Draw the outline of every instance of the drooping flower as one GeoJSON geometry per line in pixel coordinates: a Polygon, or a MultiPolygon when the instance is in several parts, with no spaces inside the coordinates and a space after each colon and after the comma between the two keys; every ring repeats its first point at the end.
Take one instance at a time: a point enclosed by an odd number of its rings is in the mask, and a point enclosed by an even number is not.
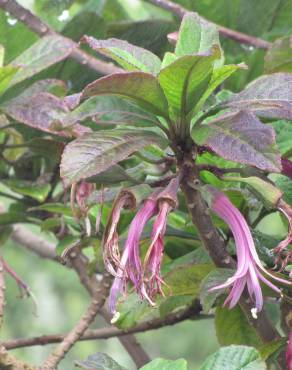
{"type": "Polygon", "coordinates": [[[122,209],[131,209],[135,207],[136,201],[132,193],[128,191],[121,191],[118,195],[114,202],[112,209],[105,228],[102,244],[103,248],[103,257],[106,269],[113,275],[115,276],[117,275],[116,271],[120,265],[119,237],[117,230],[118,223],[120,218],[122,209]]]}
{"type": "Polygon", "coordinates": [[[164,236],[166,229],[167,219],[168,215],[173,209],[177,207],[178,200],[177,199],[177,193],[179,185],[179,179],[177,178],[171,180],[167,188],[158,195],[157,204],[158,202],[158,214],[153,225],[151,236],[151,243],[144,260],[144,271],[143,282],[144,288],[151,300],[157,292],[163,295],[162,285],[164,282],[160,272],[164,249],[164,236]]]}
{"type": "Polygon", "coordinates": [[[286,351],[286,358],[287,370],[292,370],[292,332],[291,330],[289,337],[288,343],[286,351]]]}
{"type": "Polygon", "coordinates": [[[281,158],[282,170],[282,174],[283,174],[288,177],[291,178],[292,178],[292,161],[288,160],[290,159],[285,158],[281,158]]]}
{"type": "Polygon", "coordinates": [[[207,187],[211,196],[210,206],[213,211],[227,223],[231,230],[235,240],[237,256],[237,269],[234,275],[224,283],[213,288],[212,290],[232,287],[224,304],[228,304],[231,309],[237,304],[246,285],[251,298],[254,303],[253,315],[256,317],[256,313],[262,310],[263,304],[263,297],[260,282],[264,283],[279,294],[281,294],[281,290],[267,279],[264,274],[282,283],[291,283],[275,276],[268,272],[263,266],[258,256],[250,230],[243,216],[240,212],[230,201],[227,196],[213,188],[207,187]]]}
{"type": "Polygon", "coordinates": [[[155,304],[153,300],[154,296],[158,292],[162,294],[162,287],[163,281],[161,277],[160,270],[164,247],[163,239],[166,228],[167,217],[170,211],[176,206],[177,202],[176,194],[179,186],[179,179],[175,177],[163,191],[159,192],[154,192],[144,203],[135,216],[130,225],[127,239],[125,243],[123,254],[117,270],[110,294],[110,310],[114,314],[117,297],[120,292],[125,292],[127,282],[130,281],[141,298],[147,299],[151,306],[155,304]],[[142,263],[140,255],[140,242],[143,231],[147,223],[154,215],[158,215],[154,223],[151,235],[151,243],[145,257],[144,263],[142,263]]]}
{"type": "Polygon", "coordinates": [[[157,211],[156,200],[149,198],[144,203],[135,216],[130,225],[128,233],[128,237],[126,241],[123,253],[119,266],[115,274],[116,275],[110,293],[109,302],[110,310],[113,314],[115,311],[115,307],[118,294],[126,289],[126,284],[128,280],[131,280],[136,290],[139,290],[139,286],[141,285],[142,269],[142,265],[139,254],[139,242],[144,228],[147,222],[157,211]]]}

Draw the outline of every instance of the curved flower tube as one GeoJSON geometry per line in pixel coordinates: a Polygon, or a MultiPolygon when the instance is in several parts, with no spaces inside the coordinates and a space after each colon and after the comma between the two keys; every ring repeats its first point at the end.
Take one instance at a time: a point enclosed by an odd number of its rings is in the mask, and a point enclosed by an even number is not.
{"type": "Polygon", "coordinates": [[[213,288],[211,290],[227,288],[232,287],[228,296],[224,303],[229,305],[232,309],[238,302],[246,285],[250,296],[255,306],[253,312],[256,318],[256,312],[261,311],[263,304],[263,297],[260,282],[262,282],[281,295],[281,290],[264,276],[263,273],[267,275],[273,279],[285,284],[292,284],[283,279],[277,277],[268,272],[263,266],[258,256],[250,230],[243,216],[240,212],[230,201],[226,195],[212,188],[208,187],[212,198],[210,206],[213,211],[227,223],[231,230],[235,240],[237,255],[237,269],[234,275],[224,283],[213,288]]]}

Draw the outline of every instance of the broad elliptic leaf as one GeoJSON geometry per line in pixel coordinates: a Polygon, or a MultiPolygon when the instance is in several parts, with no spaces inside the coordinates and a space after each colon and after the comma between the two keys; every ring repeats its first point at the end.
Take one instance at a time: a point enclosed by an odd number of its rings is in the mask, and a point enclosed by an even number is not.
{"type": "Polygon", "coordinates": [[[97,123],[106,123],[118,125],[133,125],[142,127],[147,126],[156,126],[158,121],[155,116],[143,110],[131,102],[121,98],[113,96],[94,96],[85,101],[75,109],[67,114],[61,121],[62,126],[69,126],[74,124],[87,118],[91,118],[97,123]]]}
{"type": "Polygon", "coordinates": [[[235,344],[244,345],[248,345],[254,347],[258,347],[262,343],[255,330],[249,323],[245,315],[239,305],[230,310],[228,307],[223,307],[219,306],[216,308],[215,319],[216,336],[221,346],[235,344]]]}
{"type": "Polygon", "coordinates": [[[227,347],[223,347],[218,351],[213,354],[207,358],[199,370],[222,370],[226,369],[231,370],[266,370],[266,365],[260,356],[259,352],[255,349],[251,347],[239,345],[232,345],[227,347]]]}
{"type": "Polygon", "coordinates": [[[68,114],[69,110],[68,106],[64,100],[48,92],[49,91],[55,92],[63,88],[63,83],[58,80],[52,80],[48,79],[46,80],[38,81],[16,97],[4,103],[1,107],[2,111],[15,120],[23,123],[31,127],[47,132],[56,134],[60,136],[77,136],[83,133],[91,131],[87,127],[76,124],[72,129],[65,131],[59,123],[57,126],[56,122],[60,122],[62,118],[68,114]]]}
{"type": "Polygon", "coordinates": [[[162,116],[167,116],[167,102],[161,88],[158,83],[157,79],[153,75],[142,72],[132,72],[128,73],[116,73],[99,79],[86,86],[83,91],[82,98],[85,98],[96,95],[115,95],[129,99],[135,102],[144,109],[148,110],[153,113],[162,116]]]}
{"type": "Polygon", "coordinates": [[[266,73],[283,72],[292,72],[292,36],[290,35],[283,38],[276,40],[272,45],[266,54],[264,67],[266,73]]]}
{"type": "Polygon", "coordinates": [[[206,124],[195,126],[192,131],[192,136],[195,142],[199,145],[204,145],[208,147],[217,154],[225,159],[256,167],[260,169],[272,172],[279,172],[281,168],[280,157],[275,144],[275,133],[272,127],[268,125],[262,124],[254,114],[248,111],[242,111],[235,113],[229,113],[211,121],[206,124]]]}
{"type": "Polygon", "coordinates": [[[59,35],[49,35],[51,36],[46,36],[40,39],[28,49],[10,63],[14,66],[22,68],[15,75],[10,83],[10,87],[36,74],[54,64],[61,61],[69,56],[73,49],[77,47],[77,44],[70,40],[66,38],[59,35]]]}
{"type": "Polygon", "coordinates": [[[32,182],[17,179],[11,179],[9,180],[3,180],[2,182],[9,188],[14,192],[27,196],[28,196],[40,202],[43,202],[46,198],[51,188],[51,186],[49,183],[43,184],[32,183],[32,182]]]}
{"type": "Polygon", "coordinates": [[[165,145],[166,143],[162,137],[150,131],[122,130],[106,130],[84,135],[68,144],[63,153],[61,163],[61,176],[66,187],[73,183],[96,175],[104,171],[120,161],[126,158],[134,152],[150,144],[165,145]]]}
{"type": "Polygon", "coordinates": [[[113,38],[106,40],[98,40],[93,37],[88,36],[84,36],[80,41],[86,43],[94,50],[114,60],[119,64],[125,69],[129,71],[139,71],[151,73],[155,75],[159,72],[161,64],[160,59],[156,55],[149,51],[140,47],[131,44],[126,41],[113,38]]]}
{"type": "Polygon", "coordinates": [[[161,70],[158,76],[159,82],[169,103],[170,115],[176,117],[186,116],[195,106],[207,88],[211,78],[214,62],[220,55],[219,49],[215,47],[211,52],[206,52],[205,54],[191,55],[184,56],[176,60],[161,70]]]}
{"type": "Polygon", "coordinates": [[[195,297],[199,295],[201,280],[206,276],[215,268],[212,264],[192,264],[188,265],[183,265],[176,268],[172,270],[163,277],[166,283],[170,288],[172,296],[179,295],[191,295],[195,297]]]}
{"type": "Polygon", "coordinates": [[[175,54],[180,57],[182,56],[195,54],[205,52],[209,50],[212,45],[220,45],[219,36],[218,31],[216,26],[206,21],[200,17],[195,13],[187,13],[182,20],[179,32],[175,50],[175,54]]]}
{"type": "Polygon", "coordinates": [[[232,108],[241,109],[252,110],[256,115],[268,118],[285,119],[292,120],[292,73],[275,73],[270,75],[265,75],[255,80],[247,86],[244,90],[237,94],[234,94],[230,100],[222,105],[232,108]]]}
{"type": "Polygon", "coordinates": [[[126,368],[125,368],[120,365],[108,355],[103,353],[98,353],[91,355],[85,360],[81,361],[76,361],[75,363],[77,367],[88,370],[126,370],[126,368]]]}
{"type": "Polygon", "coordinates": [[[187,370],[187,361],[183,359],[173,360],[168,360],[160,358],[158,358],[143,366],[140,370],[187,370]]]}

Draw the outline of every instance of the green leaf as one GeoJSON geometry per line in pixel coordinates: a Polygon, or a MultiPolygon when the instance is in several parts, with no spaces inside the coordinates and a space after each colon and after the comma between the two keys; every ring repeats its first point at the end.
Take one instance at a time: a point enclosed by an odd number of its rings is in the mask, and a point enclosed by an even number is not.
{"type": "Polygon", "coordinates": [[[125,370],[127,369],[121,366],[114,360],[109,356],[107,354],[101,353],[97,353],[92,355],[88,356],[87,360],[79,361],[75,361],[75,365],[83,369],[90,370],[125,370]]]}
{"type": "Polygon", "coordinates": [[[192,132],[192,136],[195,142],[199,145],[206,145],[217,154],[225,159],[253,166],[272,172],[279,172],[281,168],[280,157],[275,144],[275,133],[271,126],[262,124],[253,113],[246,111],[239,111],[241,112],[222,115],[206,124],[198,125],[194,126],[192,132]]]}
{"type": "Polygon", "coordinates": [[[167,116],[167,102],[161,88],[158,83],[157,79],[153,75],[142,72],[133,72],[129,73],[116,73],[99,79],[88,85],[83,91],[82,98],[84,98],[96,95],[115,95],[129,99],[136,102],[140,107],[160,116],[167,116]]]}
{"type": "Polygon", "coordinates": [[[218,31],[216,26],[206,21],[200,17],[195,13],[187,13],[183,18],[180,28],[177,41],[175,50],[175,54],[180,57],[182,56],[195,54],[199,53],[203,53],[209,50],[214,45],[220,45],[218,31]]]}
{"type": "Polygon", "coordinates": [[[19,69],[19,67],[10,65],[6,65],[8,66],[0,67],[0,95],[2,95],[8,87],[12,79],[15,75],[19,69]]]}
{"type": "Polygon", "coordinates": [[[231,309],[226,307],[222,307],[218,306],[216,309],[215,320],[216,334],[219,342],[222,346],[226,345],[235,344],[249,345],[254,347],[258,347],[262,343],[260,338],[259,338],[255,329],[251,326],[242,310],[238,304],[235,308],[231,309]]]}
{"type": "Polygon", "coordinates": [[[169,104],[170,113],[174,118],[183,116],[184,118],[193,109],[204,93],[208,86],[211,77],[215,59],[221,54],[218,48],[217,49],[213,49],[211,53],[207,53],[203,55],[190,55],[179,58],[160,71],[158,76],[159,82],[162,87],[169,104]]]}
{"type": "Polygon", "coordinates": [[[292,72],[292,55],[291,38],[291,34],[275,41],[269,49],[265,57],[265,62],[264,69],[265,67],[265,72],[269,73],[282,72],[292,72]]]}
{"type": "Polygon", "coordinates": [[[10,63],[16,67],[20,66],[22,67],[16,74],[10,83],[9,87],[10,87],[30,77],[35,75],[41,71],[56,63],[61,61],[69,56],[72,51],[77,45],[71,40],[58,35],[52,35],[50,36],[46,36],[40,39],[22,54],[10,63]]]}
{"type": "Polygon", "coordinates": [[[237,94],[234,94],[230,100],[222,105],[235,109],[245,109],[252,110],[256,115],[269,118],[278,119],[285,119],[292,120],[292,74],[286,73],[275,73],[271,75],[265,75],[255,80],[247,86],[244,90],[237,94]]]}
{"type": "Polygon", "coordinates": [[[287,345],[287,339],[285,338],[281,338],[280,340],[276,340],[271,342],[266,343],[259,347],[258,349],[260,353],[262,358],[266,361],[267,360],[274,355],[278,353],[280,349],[284,350],[287,345]]]}
{"type": "Polygon", "coordinates": [[[230,277],[234,274],[234,271],[230,269],[221,268],[210,272],[202,281],[200,287],[200,301],[203,307],[204,313],[208,313],[214,304],[217,298],[225,292],[225,290],[220,289],[212,291],[208,291],[212,288],[223,283],[230,277]]]}
{"type": "Polygon", "coordinates": [[[164,276],[164,279],[166,283],[170,288],[172,296],[179,295],[191,295],[195,297],[199,295],[200,289],[201,280],[215,268],[212,264],[196,264],[194,265],[183,265],[171,270],[171,271],[164,276]]]}
{"type": "Polygon", "coordinates": [[[279,174],[275,175],[277,174],[273,175],[273,181],[274,181],[276,186],[283,191],[283,198],[288,204],[292,204],[292,183],[291,179],[285,176],[279,174]]]}
{"type": "Polygon", "coordinates": [[[63,239],[58,242],[56,246],[56,254],[57,256],[61,256],[65,249],[71,246],[80,240],[80,236],[66,235],[63,239]]]}
{"type": "Polygon", "coordinates": [[[65,115],[65,117],[61,119],[62,126],[68,126],[88,118],[93,118],[97,123],[106,123],[118,125],[133,125],[142,127],[147,126],[156,126],[158,121],[155,116],[149,113],[148,113],[131,102],[121,98],[112,96],[96,96],[88,99],[72,111],[65,115]]]}
{"type": "Polygon", "coordinates": [[[252,347],[235,345],[230,345],[232,346],[224,347],[207,358],[199,370],[222,370],[226,369],[231,370],[266,370],[266,364],[261,360],[259,352],[252,347]]]}
{"type": "Polygon", "coordinates": [[[26,217],[28,216],[20,212],[18,212],[10,211],[12,212],[0,213],[0,225],[3,226],[4,226],[17,223],[32,222],[33,220],[32,218],[26,217]]]}
{"type": "Polygon", "coordinates": [[[72,216],[72,212],[70,207],[63,205],[65,204],[59,203],[47,203],[34,207],[32,207],[28,210],[31,211],[40,210],[49,212],[55,214],[59,214],[67,216],[72,216]]]}
{"type": "Polygon", "coordinates": [[[137,46],[131,44],[123,40],[119,40],[114,38],[106,40],[98,40],[92,37],[84,36],[81,41],[86,43],[94,50],[114,60],[119,64],[125,69],[129,71],[139,71],[151,73],[157,75],[159,71],[161,66],[161,62],[159,58],[154,54],[147,50],[137,46]]]}
{"type": "Polygon", "coordinates": [[[39,202],[43,202],[46,198],[49,193],[51,186],[49,183],[45,184],[39,184],[28,181],[21,180],[17,179],[12,179],[10,180],[3,180],[2,182],[14,192],[27,196],[31,197],[39,202]]]}
{"type": "Polygon", "coordinates": [[[279,120],[281,121],[275,121],[271,123],[276,133],[276,142],[279,149],[282,155],[288,154],[288,153],[292,152],[292,126],[291,122],[283,120],[279,120]]]}
{"type": "Polygon", "coordinates": [[[88,135],[86,134],[67,145],[63,153],[60,167],[61,169],[61,176],[66,187],[71,184],[98,174],[106,170],[115,164],[124,159],[134,152],[150,144],[165,145],[165,139],[151,131],[117,130],[107,130],[92,133],[88,135]]]}
{"type": "Polygon", "coordinates": [[[216,68],[213,69],[212,75],[207,88],[201,97],[196,106],[196,113],[200,110],[207,99],[216,88],[227,79],[235,72],[240,69],[246,69],[246,65],[242,64],[233,65],[235,64],[231,65],[226,65],[216,68]]]}
{"type": "Polygon", "coordinates": [[[187,364],[186,360],[182,359],[174,360],[169,360],[158,358],[143,366],[140,370],[187,370],[187,364]]]}
{"type": "Polygon", "coordinates": [[[135,326],[139,323],[156,317],[159,313],[157,309],[150,306],[148,302],[144,300],[142,301],[140,297],[136,293],[132,293],[128,295],[126,300],[120,299],[117,304],[117,310],[119,313],[119,317],[115,324],[122,329],[127,329],[135,326]]]}

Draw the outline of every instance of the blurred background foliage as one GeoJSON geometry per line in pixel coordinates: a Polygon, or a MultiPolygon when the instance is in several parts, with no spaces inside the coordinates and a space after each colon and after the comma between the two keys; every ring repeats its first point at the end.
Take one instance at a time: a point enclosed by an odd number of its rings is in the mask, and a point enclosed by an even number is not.
{"type": "MultiPolygon", "coordinates": [[[[21,248],[11,241],[7,241],[1,246],[3,254],[15,271],[28,283],[35,295],[38,303],[37,316],[35,316],[31,299],[21,301],[17,296],[17,288],[14,281],[7,277],[7,301],[4,325],[1,332],[1,338],[27,337],[68,331],[75,323],[88,304],[88,297],[74,273],[53,262],[41,259],[21,248]]],[[[77,41],[85,34],[91,35],[98,39],[112,37],[120,38],[148,49],[160,56],[173,48],[167,40],[167,34],[178,29],[179,23],[171,14],[148,3],[138,0],[18,0],[20,4],[32,11],[57,31],[77,41]]],[[[259,37],[271,42],[280,39],[274,47],[281,51],[281,45],[287,43],[287,35],[292,35],[292,0],[180,0],[176,2],[218,24],[259,37]]],[[[188,360],[189,369],[196,370],[206,357],[218,348],[213,319],[206,319],[199,321],[187,321],[176,326],[136,335],[152,358],[158,357],[173,358],[183,357],[188,360]]],[[[292,71],[291,47],[281,54],[280,60],[270,51],[261,50],[227,39],[221,39],[227,63],[245,62],[249,68],[232,76],[223,86],[226,90],[239,91],[250,81],[266,72],[281,70],[292,71]]],[[[71,59],[66,59],[41,72],[28,81],[24,81],[8,92],[4,99],[8,99],[22,91],[35,80],[46,78],[57,78],[67,82],[69,95],[80,91],[86,84],[99,77],[97,73],[71,59]]],[[[38,36],[9,14],[0,9],[0,43],[5,47],[5,64],[10,62],[23,52],[37,40],[38,36]]],[[[62,363],[59,369],[66,370],[71,369],[74,360],[85,358],[90,354],[99,351],[108,353],[128,369],[135,369],[133,364],[117,339],[79,342],[62,363]]],[[[281,238],[286,234],[287,226],[277,212],[263,219],[256,229],[268,235],[281,238]]],[[[40,363],[51,350],[51,346],[15,350],[16,355],[31,362],[40,363]]],[[[29,161],[23,160],[18,169],[22,178],[34,179],[34,168],[29,161]]],[[[23,136],[22,140],[35,136],[39,138],[40,133],[25,127],[17,127],[23,136]]],[[[50,231],[40,231],[39,226],[33,226],[35,232],[55,242],[53,235],[50,231]]],[[[0,201],[7,209],[11,203],[21,219],[21,209],[0,195],[0,201]]],[[[287,147],[287,127],[283,122],[283,130],[279,129],[279,136],[287,147]]],[[[181,215],[172,220],[174,226],[187,221],[181,215]]],[[[184,251],[180,250],[181,255],[196,248],[186,244],[184,251]]],[[[95,324],[96,328],[104,326],[104,322],[100,318],[95,324]]],[[[14,156],[23,155],[22,148],[10,154],[14,156]]],[[[0,186],[0,191],[10,192],[3,182],[0,186]]],[[[180,257],[171,248],[167,246],[173,258],[180,257]]],[[[0,176],[4,171],[5,163],[0,162],[0,176]]],[[[84,47],[86,51],[95,55],[89,48],[84,47]]],[[[15,132],[14,143],[19,142],[15,132]]],[[[30,200],[31,206],[36,205],[35,201],[30,200]]]]}

